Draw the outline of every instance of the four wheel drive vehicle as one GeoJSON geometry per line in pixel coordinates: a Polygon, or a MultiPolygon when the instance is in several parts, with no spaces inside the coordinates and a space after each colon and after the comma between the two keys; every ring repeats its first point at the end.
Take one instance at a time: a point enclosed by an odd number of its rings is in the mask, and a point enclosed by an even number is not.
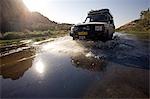
{"type": "Polygon", "coordinates": [[[99,10],[93,10],[89,11],[88,15],[86,19],[82,24],[78,24],[71,27],[70,37],[71,36],[72,36],[74,41],[76,39],[85,40],[107,40],[112,39],[113,35],[114,31],[115,33],[115,28],[114,24],[113,17],[110,13],[109,9],[103,9],[99,10]]]}

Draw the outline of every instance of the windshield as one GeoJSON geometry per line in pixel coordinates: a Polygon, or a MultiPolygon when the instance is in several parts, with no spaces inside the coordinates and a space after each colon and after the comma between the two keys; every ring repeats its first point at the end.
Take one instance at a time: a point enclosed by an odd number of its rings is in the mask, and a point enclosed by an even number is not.
{"type": "Polygon", "coordinates": [[[108,22],[108,20],[107,16],[103,15],[99,15],[95,16],[96,15],[89,17],[86,18],[85,23],[90,22],[108,22]]]}

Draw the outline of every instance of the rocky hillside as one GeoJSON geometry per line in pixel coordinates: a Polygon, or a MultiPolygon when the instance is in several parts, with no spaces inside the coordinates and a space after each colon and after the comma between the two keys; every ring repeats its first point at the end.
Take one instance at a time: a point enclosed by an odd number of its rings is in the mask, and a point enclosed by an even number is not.
{"type": "Polygon", "coordinates": [[[32,30],[46,30],[50,28],[55,28],[55,26],[59,25],[55,22],[54,21],[50,21],[49,19],[38,12],[31,12],[28,17],[28,21],[26,22],[28,22],[27,27],[27,29],[32,30]]]}
{"type": "Polygon", "coordinates": [[[25,28],[27,18],[29,14],[30,13],[21,0],[1,0],[0,7],[2,8],[0,9],[1,15],[0,23],[1,25],[1,32],[14,31],[19,31],[23,29],[24,28],[25,28]]]}
{"type": "Polygon", "coordinates": [[[50,21],[48,18],[37,12],[30,12],[24,4],[22,0],[1,0],[0,7],[1,7],[0,10],[1,15],[0,22],[1,27],[0,31],[2,34],[6,32],[18,31],[22,31],[31,30],[29,31],[38,30],[45,30],[57,27],[61,26],[60,25],[53,21],[50,21]]]}
{"type": "Polygon", "coordinates": [[[150,33],[150,10],[149,9],[145,11],[142,11],[140,15],[140,19],[135,20],[122,26],[117,29],[117,31],[128,32],[145,32],[150,33]]]}

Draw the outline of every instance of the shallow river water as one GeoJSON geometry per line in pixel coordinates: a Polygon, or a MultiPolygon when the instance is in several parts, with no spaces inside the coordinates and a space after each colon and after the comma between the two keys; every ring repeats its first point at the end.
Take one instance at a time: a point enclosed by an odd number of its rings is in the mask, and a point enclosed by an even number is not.
{"type": "Polygon", "coordinates": [[[148,46],[144,46],[135,38],[130,38],[120,33],[115,33],[115,36],[113,40],[105,42],[77,41],[73,41],[71,37],[67,36],[55,39],[54,41],[37,45],[31,45],[35,47],[32,47],[0,58],[1,62],[0,82],[1,88],[1,97],[6,98],[67,98],[80,98],[95,97],[116,98],[127,98],[131,97],[138,98],[144,98],[149,97],[149,51],[148,46]]]}

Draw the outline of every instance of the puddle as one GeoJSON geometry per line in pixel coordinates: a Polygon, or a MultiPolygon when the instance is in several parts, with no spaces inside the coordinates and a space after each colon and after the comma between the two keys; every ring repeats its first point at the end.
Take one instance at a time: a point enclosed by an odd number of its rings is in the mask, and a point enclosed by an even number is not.
{"type": "Polygon", "coordinates": [[[106,43],[100,42],[79,42],[73,41],[71,37],[67,36],[53,40],[55,41],[44,43],[39,45],[34,49],[28,50],[30,49],[25,50],[3,57],[0,59],[2,63],[1,67],[0,85],[1,83],[1,94],[2,98],[15,98],[19,97],[24,98],[67,98],[98,97],[120,97],[124,96],[139,97],[148,97],[148,80],[149,70],[140,68],[146,65],[147,57],[143,56],[143,52],[139,54],[139,49],[136,49],[134,45],[131,40],[124,40],[120,43],[119,39],[113,40],[106,43]]]}

